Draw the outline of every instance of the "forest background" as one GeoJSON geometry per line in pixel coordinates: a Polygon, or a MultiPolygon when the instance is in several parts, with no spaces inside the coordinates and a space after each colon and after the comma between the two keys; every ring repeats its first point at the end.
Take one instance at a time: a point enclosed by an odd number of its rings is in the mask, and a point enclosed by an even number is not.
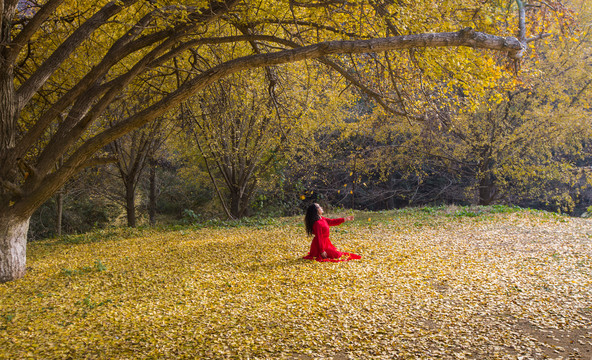
{"type": "MultiPolygon", "coordinates": [[[[342,208],[377,210],[426,205],[454,204],[467,205],[510,204],[581,216],[592,203],[592,147],[590,31],[591,7],[587,0],[526,3],[527,31],[532,40],[519,64],[511,62],[504,53],[482,56],[470,48],[414,49],[387,56],[369,53],[321,58],[322,68],[314,61],[241,71],[210,85],[175,109],[104,147],[101,152],[109,164],[86,168],[36,210],[30,221],[28,240],[112,226],[205,222],[214,219],[237,219],[247,216],[280,216],[300,214],[311,201],[342,208]]],[[[253,40],[245,46],[213,45],[177,58],[122,90],[91,131],[114,125],[186,81],[191,74],[176,62],[190,63],[193,69],[202,69],[241,53],[261,53],[274,46],[253,40]]],[[[422,21],[417,21],[418,9],[413,8],[415,23],[405,23],[401,10],[398,24],[382,19],[387,34],[456,30],[466,24],[478,30],[499,33],[517,21],[518,2],[482,2],[481,7],[467,8],[446,2],[433,6],[426,2],[422,21]]],[[[47,40],[56,32],[68,33],[86,18],[83,8],[56,13],[53,23],[37,41],[39,45],[22,59],[22,72],[33,72],[47,40]]],[[[65,70],[54,77],[37,99],[37,106],[24,112],[22,128],[69,79],[65,70]]],[[[72,60],[70,71],[86,68],[93,60],[92,41],[84,48],[90,58],[72,60]]],[[[335,0],[321,6],[346,15],[355,4],[335,0]]],[[[228,37],[255,31],[242,23],[231,29],[219,27],[228,37]]],[[[36,2],[18,2],[23,17],[37,10],[36,2]]],[[[366,10],[379,14],[391,5],[370,1],[366,10]]],[[[348,29],[338,23],[325,26],[325,30],[346,33],[348,29]]],[[[313,9],[312,3],[290,3],[293,8],[313,9]]]]}

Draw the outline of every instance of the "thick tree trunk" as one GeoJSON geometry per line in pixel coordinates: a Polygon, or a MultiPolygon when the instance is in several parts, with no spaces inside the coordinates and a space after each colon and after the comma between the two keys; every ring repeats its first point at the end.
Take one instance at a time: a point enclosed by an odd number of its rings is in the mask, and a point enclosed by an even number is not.
{"type": "Polygon", "coordinates": [[[136,222],[135,199],[135,187],[132,181],[126,182],[125,187],[125,192],[127,217],[128,227],[136,228],[136,222]]]}
{"type": "Polygon", "coordinates": [[[26,243],[30,216],[15,215],[15,203],[21,195],[19,189],[14,185],[17,174],[16,164],[10,160],[14,150],[17,131],[17,119],[18,115],[14,85],[14,65],[9,59],[9,49],[7,45],[12,43],[11,29],[17,2],[13,0],[5,1],[0,0],[1,7],[0,12],[0,185],[0,283],[16,280],[24,276],[26,268],[26,243]]]}
{"type": "Polygon", "coordinates": [[[497,191],[494,183],[489,172],[479,180],[479,205],[490,205],[494,199],[497,191]]]}
{"type": "Polygon", "coordinates": [[[0,283],[11,281],[21,278],[25,275],[26,265],[26,252],[27,234],[30,217],[21,217],[8,214],[0,215],[0,283]]]}
{"type": "MultiPolygon", "coordinates": [[[[6,177],[8,173],[14,172],[14,164],[9,162],[10,156],[14,150],[17,119],[16,114],[16,107],[14,87],[14,78],[12,66],[8,66],[0,70],[0,176],[6,177]]],[[[0,205],[7,202],[2,200],[1,196],[4,189],[0,189],[0,205]]],[[[0,67],[4,67],[4,58],[0,57],[0,67]]]]}
{"type": "Polygon", "coordinates": [[[495,197],[497,191],[492,174],[492,169],[494,166],[494,160],[492,160],[492,150],[490,145],[486,145],[483,149],[481,154],[482,160],[479,167],[478,178],[479,185],[478,190],[478,205],[490,205],[493,201],[495,197]]]}
{"type": "Polygon", "coordinates": [[[15,147],[16,123],[15,111],[16,109],[14,95],[13,78],[12,69],[11,68],[0,71],[0,104],[1,108],[0,115],[0,149],[6,151],[15,147]]]}
{"type": "Polygon", "coordinates": [[[149,219],[150,225],[155,225],[156,219],[155,221],[156,213],[156,161],[152,159],[150,162],[149,185],[149,219]]]}
{"type": "Polygon", "coordinates": [[[238,219],[241,217],[240,198],[239,189],[230,189],[231,193],[230,210],[231,215],[234,219],[238,219]]]}
{"type": "Polygon", "coordinates": [[[240,186],[237,188],[230,188],[230,212],[233,219],[239,219],[247,215],[247,212],[250,200],[250,192],[247,190],[241,189],[245,186],[240,186]]]}

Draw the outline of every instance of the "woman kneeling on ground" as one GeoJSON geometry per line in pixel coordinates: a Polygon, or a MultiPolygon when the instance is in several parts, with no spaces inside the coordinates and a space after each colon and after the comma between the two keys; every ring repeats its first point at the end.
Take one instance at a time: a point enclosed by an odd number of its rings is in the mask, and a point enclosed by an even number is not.
{"type": "Polygon", "coordinates": [[[322,207],[318,203],[313,203],[307,208],[304,221],[307,234],[314,235],[309,252],[304,258],[323,262],[333,262],[353,260],[362,258],[359,255],[338,251],[332,244],[329,237],[330,232],[329,227],[339,225],[346,221],[350,221],[354,219],[353,215],[342,218],[332,219],[322,217],[323,211],[322,207]]]}

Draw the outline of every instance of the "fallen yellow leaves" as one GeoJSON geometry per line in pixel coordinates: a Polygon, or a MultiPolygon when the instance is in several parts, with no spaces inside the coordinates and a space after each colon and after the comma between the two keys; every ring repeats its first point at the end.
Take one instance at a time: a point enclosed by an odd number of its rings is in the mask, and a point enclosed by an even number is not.
{"type": "Polygon", "coordinates": [[[310,245],[298,218],[285,219],[279,225],[156,232],[145,237],[72,244],[51,240],[30,244],[29,271],[24,280],[0,285],[0,358],[271,358],[345,358],[524,358],[591,357],[592,351],[592,226],[589,220],[566,218],[539,212],[483,213],[476,216],[456,216],[447,209],[426,212],[418,210],[372,213],[372,221],[353,221],[334,229],[332,240],[338,248],[363,255],[361,261],[342,263],[318,263],[301,259],[310,245]]]}

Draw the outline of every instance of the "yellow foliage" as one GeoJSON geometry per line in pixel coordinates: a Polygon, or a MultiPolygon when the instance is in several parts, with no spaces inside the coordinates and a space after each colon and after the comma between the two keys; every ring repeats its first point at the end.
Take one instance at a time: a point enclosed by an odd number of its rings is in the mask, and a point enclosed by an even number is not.
{"type": "MultiPolygon", "coordinates": [[[[290,358],[304,354],[313,358],[330,358],[337,354],[358,358],[450,358],[466,356],[483,359],[542,358],[553,344],[555,356],[566,356],[578,349],[581,354],[592,347],[589,333],[580,333],[591,320],[592,278],[592,235],[589,220],[568,218],[541,212],[519,211],[506,208],[467,208],[449,207],[372,213],[372,222],[350,221],[331,232],[334,245],[343,250],[362,254],[362,260],[343,263],[317,263],[301,259],[310,246],[299,217],[278,220],[274,226],[211,228],[148,232],[133,238],[109,237],[102,239],[100,233],[64,239],[30,243],[28,275],[24,279],[0,285],[0,358],[160,358],[290,358]],[[577,342],[568,341],[580,331],[577,342]],[[549,335],[566,337],[550,341],[549,335]]],[[[371,214],[358,213],[356,217],[363,219],[371,214]]]]}

